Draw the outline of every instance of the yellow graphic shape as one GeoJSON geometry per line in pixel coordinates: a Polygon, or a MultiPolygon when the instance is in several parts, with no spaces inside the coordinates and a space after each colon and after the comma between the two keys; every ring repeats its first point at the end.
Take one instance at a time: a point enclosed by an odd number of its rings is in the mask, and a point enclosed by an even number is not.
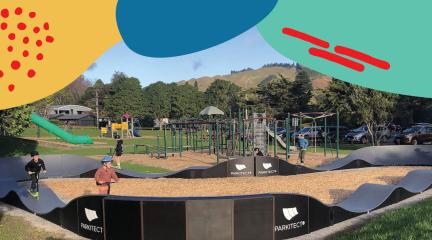
{"type": "Polygon", "coordinates": [[[0,7],[0,109],[5,109],[33,102],[53,94],[68,85],[87,69],[90,65],[108,49],[121,40],[116,21],[116,0],[76,0],[72,1],[54,0],[28,0],[24,1],[8,0],[2,0],[0,7]]]}

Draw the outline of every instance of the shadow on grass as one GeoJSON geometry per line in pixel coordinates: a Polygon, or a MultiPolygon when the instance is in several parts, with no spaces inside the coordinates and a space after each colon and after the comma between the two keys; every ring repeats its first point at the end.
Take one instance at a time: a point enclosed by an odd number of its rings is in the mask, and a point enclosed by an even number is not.
{"type": "Polygon", "coordinates": [[[26,155],[30,153],[32,151],[36,150],[38,144],[36,141],[18,138],[14,137],[10,137],[0,136],[0,157],[19,156],[26,155]]]}

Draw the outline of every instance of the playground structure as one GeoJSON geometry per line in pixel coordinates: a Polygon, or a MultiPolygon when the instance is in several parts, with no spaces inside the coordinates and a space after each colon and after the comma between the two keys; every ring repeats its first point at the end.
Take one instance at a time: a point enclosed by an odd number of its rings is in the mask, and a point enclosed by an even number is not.
{"type": "Polygon", "coordinates": [[[50,133],[69,143],[74,144],[93,144],[93,140],[90,137],[86,136],[77,136],[67,132],[56,125],[38,115],[39,114],[33,113],[31,115],[31,119],[32,123],[39,127],[44,129],[50,133]]]}
{"type": "Polygon", "coordinates": [[[121,136],[121,138],[129,138],[140,137],[139,131],[135,128],[135,119],[127,114],[124,114],[121,119],[121,122],[119,123],[108,121],[107,125],[103,127],[100,127],[100,136],[103,137],[108,137],[113,138],[116,136],[121,136]]]}
{"type": "MultiPolygon", "coordinates": [[[[210,197],[134,197],[91,195],[75,198],[66,205],[49,187],[41,186],[41,197],[39,201],[27,195],[23,186],[17,183],[28,178],[21,168],[27,161],[27,157],[3,158],[0,162],[0,200],[24,209],[89,239],[183,239],[187,240],[204,239],[258,239],[281,240],[309,233],[403,200],[431,188],[432,184],[432,170],[415,170],[408,173],[399,183],[391,185],[363,184],[342,201],[332,205],[327,205],[310,196],[286,193],[275,193],[210,197]]],[[[432,148],[428,146],[385,146],[383,147],[368,147],[355,151],[351,155],[314,169],[292,165],[280,159],[271,157],[238,157],[211,167],[191,168],[168,174],[141,174],[121,170],[117,172],[120,177],[141,178],[187,178],[256,177],[279,175],[285,176],[323,171],[336,171],[342,169],[351,169],[375,166],[431,166],[432,148]]],[[[71,177],[92,178],[98,166],[96,161],[73,155],[55,155],[44,158],[50,169],[45,178],[71,177]]]]}
{"type": "Polygon", "coordinates": [[[257,149],[266,156],[278,156],[282,148],[286,161],[296,150],[296,132],[297,128],[302,129],[304,119],[312,120],[312,131],[317,132],[316,128],[318,120],[324,120],[324,131],[321,136],[317,134],[310,139],[311,146],[316,150],[318,143],[317,138],[322,136],[324,145],[324,157],[329,151],[333,156],[333,149],[335,149],[335,158],[339,157],[339,113],[301,113],[289,114],[285,120],[279,120],[267,117],[265,113],[252,113],[250,117],[245,112],[239,111],[237,118],[222,120],[202,120],[174,121],[164,125],[162,128],[162,134],[158,134],[155,146],[147,144],[141,145],[137,143],[134,147],[135,154],[140,146],[145,147],[145,153],[149,153],[153,156],[166,158],[170,155],[179,154],[181,158],[183,151],[192,151],[217,155],[217,164],[221,158],[227,159],[237,156],[255,156],[254,150],[257,149]],[[336,115],[336,135],[334,139],[330,138],[327,122],[328,118],[336,115]],[[279,134],[282,128],[284,134],[279,134]]]}

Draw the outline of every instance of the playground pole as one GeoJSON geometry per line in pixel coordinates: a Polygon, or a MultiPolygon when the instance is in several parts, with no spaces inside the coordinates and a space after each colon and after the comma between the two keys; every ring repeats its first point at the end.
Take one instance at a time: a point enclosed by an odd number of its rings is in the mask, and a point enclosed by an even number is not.
{"type": "Polygon", "coordinates": [[[167,148],[166,133],[166,125],[164,125],[164,150],[165,160],[167,157],[167,148]]]}
{"type": "Polygon", "coordinates": [[[208,145],[209,151],[209,155],[211,155],[212,138],[212,130],[213,132],[212,124],[209,124],[209,147],[208,145]]]}
{"type": "Polygon", "coordinates": [[[339,116],[339,109],[337,112],[337,122],[336,137],[336,157],[339,158],[339,119],[340,121],[339,116]]]}
{"type": "Polygon", "coordinates": [[[302,112],[300,112],[299,121],[299,132],[302,128],[302,119],[303,121],[302,116],[302,112]]]}
{"type": "Polygon", "coordinates": [[[290,118],[290,113],[288,113],[288,118],[286,120],[285,125],[286,137],[285,141],[286,139],[286,161],[288,161],[290,154],[289,156],[290,152],[290,120],[291,116],[290,118]]]}
{"type": "Polygon", "coordinates": [[[220,141],[219,136],[219,125],[220,124],[216,123],[216,150],[217,160],[217,164],[219,164],[219,139],[220,141]]]}
{"type": "Polygon", "coordinates": [[[183,145],[183,138],[182,140],[183,136],[182,137],[183,133],[183,129],[182,126],[180,126],[179,133],[179,153],[180,157],[182,157],[183,145]]]}
{"type": "Polygon", "coordinates": [[[274,125],[274,130],[273,145],[274,153],[274,157],[277,157],[277,142],[276,144],[277,138],[276,140],[277,136],[277,121],[275,118],[274,125]]]}
{"type": "Polygon", "coordinates": [[[176,132],[175,127],[173,128],[171,128],[172,144],[172,154],[173,156],[176,152],[176,132]]]}
{"type": "Polygon", "coordinates": [[[324,129],[325,131],[324,134],[325,132],[324,137],[324,156],[326,156],[327,140],[327,117],[324,118],[324,123],[325,127],[324,129]]]}
{"type": "Polygon", "coordinates": [[[157,152],[158,160],[160,157],[160,137],[161,136],[157,135],[157,152]]]}
{"type": "Polygon", "coordinates": [[[203,133],[202,124],[201,127],[201,154],[203,151],[203,133]]]}
{"type": "Polygon", "coordinates": [[[242,119],[242,132],[243,138],[242,145],[243,155],[245,158],[246,154],[246,150],[245,146],[246,147],[245,143],[246,139],[245,132],[246,128],[245,130],[245,123],[242,119]]]}

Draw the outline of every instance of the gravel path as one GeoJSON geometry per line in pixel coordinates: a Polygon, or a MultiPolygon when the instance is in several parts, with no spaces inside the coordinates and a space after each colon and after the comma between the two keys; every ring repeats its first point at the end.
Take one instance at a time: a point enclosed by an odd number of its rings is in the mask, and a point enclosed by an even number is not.
{"type": "MultiPolygon", "coordinates": [[[[398,183],[409,171],[416,169],[432,169],[425,167],[375,167],[373,168],[367,168],[306,174],[290,176],[256,177],[228,178],[198,179],[121,179],[120,183],[114,184],[112,188],[112,194],[116,195],[133,196],[146,196],[169,197],[192,196],[209,196],[242,195],[278,192],[303,194],[312,196],[328,204],[340,202],[360,186],[365,183],[388,184],[398,183]]],[[[97,189],[93,179],[49,179],[42,182],[55,191],[63,199],[72,199],[76,197],[88,194],[97,194],[97,189]]]]}

